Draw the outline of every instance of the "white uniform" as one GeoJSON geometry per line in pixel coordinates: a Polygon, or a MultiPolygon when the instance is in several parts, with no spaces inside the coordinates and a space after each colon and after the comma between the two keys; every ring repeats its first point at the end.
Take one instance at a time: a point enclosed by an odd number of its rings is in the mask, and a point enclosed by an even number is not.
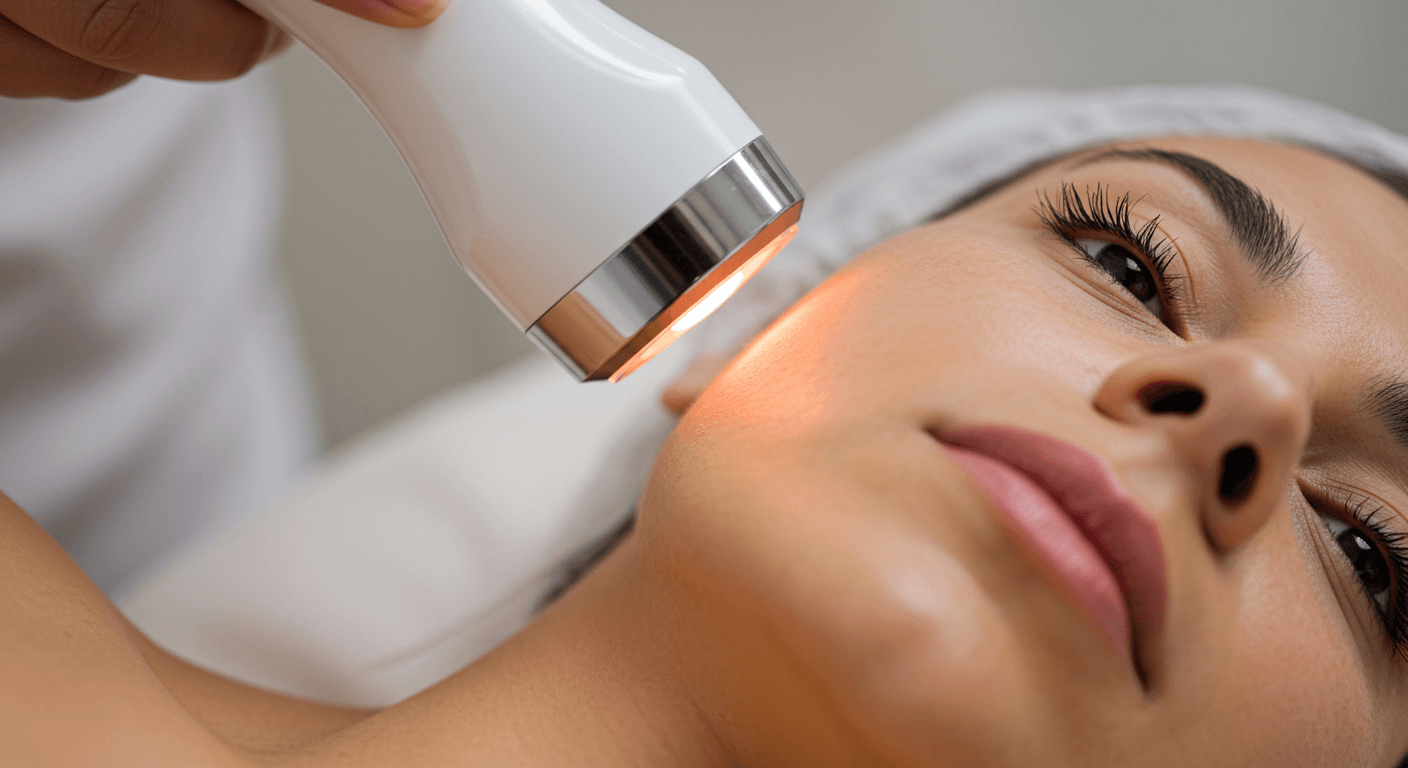
{"type": "Polygon", "coordinates": [[[270,263],[280,202],[281,171],[277,130],[266,73],[223,84],[189,84],[144,77],[107,96],[84,102],[0,99],[0,487],[45,526],[99,585],[114,598],[181,547],[225,528],[271,501],[299,472],[313,448],[309,399],[287,312],[270,263]]]}

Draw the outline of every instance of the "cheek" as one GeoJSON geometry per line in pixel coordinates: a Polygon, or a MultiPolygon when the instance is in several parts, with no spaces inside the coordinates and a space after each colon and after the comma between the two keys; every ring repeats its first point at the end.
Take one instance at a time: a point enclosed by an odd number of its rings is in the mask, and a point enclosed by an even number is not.
{"type": "MultiPolygon", "coordinates": [[[[658,545],[675,549],[669,569],[728,615],[719,627],[759,626],[774,645],[735,655],[727,669],[754,669],[736,682],[735,696],[768,701],[756,710],[797,710],[796,701],[770,701],[768,692],[749,691],[747,682],[769,666],[793,669],[831,708],[806,725],[829,732],[852,733],[863,742],[928,763],[940,755],[1000,753],[1029,718],[1018,692],[1026,688],[1018,647],[1004,617],[962,560],[953,539],[973,542],[953,481],[924,458],[938,450],[897,439],[855,437],[854,452],[815,445],[777,454],[756,445],[723,444],[715,433],[703,441],[667,446],[672,457],[659,465],[643,506],[643,531],[658,545]]],[[[767,729],[763,713],[750,716],[756,727],[767,729]]]]}
{"type": "Polygon", "coordinates": [[[1325,612],[1339,608],[1323,605],[1306,570],[1306,564],[1289,530],[1277,530],[1284,535],[1259,552],[1248,552],[1248,568],[1229,588],[1237,593],[1235,627],[1227,633],[1231,646],[1221,669],[1216,670],[1217,701],[1209,708],[1215,714],[1206,722],[1223,724],[1216,739],[1222,744],[1245,744],[1249,760],[1254,756],[1270,765],[1299,766],[1369,766],[1375,714],[1371,710],[1371,696],[1356,659],[1354,642],[1325,612]],[[1248,741],[1245,734],[1263,734],[1257,742],[1248,741]]]}
{"type": "Polygon", "coordinates": [[[1032,241],[1029,231],[980,237],[961,228],[940,229],[935,226],[901,235],[865,253],[802,300],[747,349],[705,396],[717,407],[713,425],[745,420],[774,430],[835,418],[870,408],[884,410],[940,386],[957,395],[980,399],[995,384],[1014,378],[1003,371],[1036,371],[1044,381],[1060,380],[1078,391],[1094,391],[1100,380],[1129,350],[1099,317],[1100,305],[1032,241]]]}
{"type": "MultiPolygon", "coordinates": [[[[913,380],[907,372],[958,374],[976,380],[1005,370],[1039,372],[1044,379],[1053,375],[1077,390],[1093,391],[1109,370],[1140,345],[1126,333],[1117,332],[1110,324],[1118,319],[1106,303],[1094,298],[1106,289],[1093,284],[1068,255],[1052,252],[1039,236],[1022,228],[991,226],[979,231],[960,226],[948,230],[924,229],[896,238],[862,256],[842,276],[827,312],[836,319],[825,325],[844,354],[865,362],[873,372],[913,380]]],[[[987,383],[965,389],[968,396],[981,395],[987,383]]]]}

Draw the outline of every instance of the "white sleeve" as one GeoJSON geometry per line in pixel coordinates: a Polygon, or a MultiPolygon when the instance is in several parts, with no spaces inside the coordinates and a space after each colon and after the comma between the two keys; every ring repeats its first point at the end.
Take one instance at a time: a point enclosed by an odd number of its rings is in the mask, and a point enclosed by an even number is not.
{"type": "Polygon", "coordinates": [[[37,518],[107,593],[115,597],[180,548],[209,537],[272,501],[295,477],[312,450],[311,410],[301,364],[282,296],[270,265],[280,204],[281,156],[267,72],[229,83],[191,84],[144,77],[102,98],[80,102],[0,99],[0,488],[37,518]]]}

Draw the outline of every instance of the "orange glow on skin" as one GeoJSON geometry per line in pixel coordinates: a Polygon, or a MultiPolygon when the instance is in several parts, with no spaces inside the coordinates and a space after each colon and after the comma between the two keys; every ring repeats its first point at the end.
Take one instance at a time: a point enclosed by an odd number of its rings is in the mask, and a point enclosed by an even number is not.
{"type": "Polygon", "coordinates": [[[667,347],[721,306],[744,284],[789,243],[798,231],[798,226],[794,224],[761,249],[727,278],[712,289],[681,314],[679,318],[648,343],[608,379],[613,383],[617,383],[667,347]]]}

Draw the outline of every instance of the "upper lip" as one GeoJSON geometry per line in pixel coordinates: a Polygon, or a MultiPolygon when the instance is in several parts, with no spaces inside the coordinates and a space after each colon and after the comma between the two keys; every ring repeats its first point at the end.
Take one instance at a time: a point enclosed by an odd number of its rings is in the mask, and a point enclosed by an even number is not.
{"type": "Polygon", "coordinates": [[[1048,435],[1006,426],[979,426],[958,428],[941,436],[942,442],[996,459],[1026,475],[1052,497],[1100,554],[1112,572],[1124,596],[1136,641],[1142,633],[1155,638],[1162,627],[1166,596],[1165,566],[1160,534],[1152,517],[1133,499],[1108,464],[1090,452],[1048,435]]]}

